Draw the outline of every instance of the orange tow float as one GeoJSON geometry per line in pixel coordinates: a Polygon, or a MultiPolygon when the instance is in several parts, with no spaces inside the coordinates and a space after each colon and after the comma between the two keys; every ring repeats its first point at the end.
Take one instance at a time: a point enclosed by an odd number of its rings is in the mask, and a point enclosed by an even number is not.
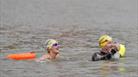
{"type": "Polygon", "coordinates": [[[16,60],[24,60],[35,59],[36,57],[36,53],[32,52],[26,52],[28,53],[24,53],[12,54],[7,55],[6,58],[16,60]]]}

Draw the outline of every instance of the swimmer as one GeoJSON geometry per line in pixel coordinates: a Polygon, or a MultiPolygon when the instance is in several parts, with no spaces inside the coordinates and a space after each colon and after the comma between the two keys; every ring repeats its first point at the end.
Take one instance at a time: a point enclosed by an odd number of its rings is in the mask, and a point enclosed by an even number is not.
{"type": "Polygon", "coordinates": [[[92,57],[92,61],[105,60],[109,60],[113,58],[115,59],[119,59],[120,57],[124,57],[125,56],[125,52],[126,50],[124,45],[116,42],[113,42],[112,37],[111,37],[107,35],[104,35],[100,37],[98,41],[99,43],[99,47],[101,48],[100,52],[98,52],[94,53],[92,57]]]}
{"type": "Polygon", "coordinates": [[[56,59],[59,55],[59,50],[60,46],[58,42],[56,40],[52,39],[48,39],[45,43],[45,46],[44,47],[47,52],[47,54],[45,54],[41,57],[35,60],[38,62],[43,61],[47,59],[51,59],[49,60],[56,59]]]}

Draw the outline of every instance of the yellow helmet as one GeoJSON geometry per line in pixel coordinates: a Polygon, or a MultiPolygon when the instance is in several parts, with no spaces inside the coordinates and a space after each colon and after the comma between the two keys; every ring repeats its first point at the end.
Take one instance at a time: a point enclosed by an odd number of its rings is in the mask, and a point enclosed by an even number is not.
{"type": "Polygon", "coordinates": [[[108,41],[112,41],[112,37],[111,37],[107,35],[103,35],[99,38],[98,43],[99,41],[99,45],[101,48],[105,46],[106,45],[108,41]]]}
{"type": "Polygon", "coordinates": [[[47,48],[51,49],[50,48],[54,45],[53,44],[57,43],[57,44],[59,43],[55,40],[53,39],[49,39],[47,40],[46,40],[45,44],[47,48]]]}

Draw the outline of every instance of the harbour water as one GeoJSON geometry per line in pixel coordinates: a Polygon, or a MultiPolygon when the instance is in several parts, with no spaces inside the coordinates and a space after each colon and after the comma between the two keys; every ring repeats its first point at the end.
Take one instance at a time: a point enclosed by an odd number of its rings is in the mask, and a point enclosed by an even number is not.
{"type": "Polygon", "coordinates": [[[138,15],[137,4],[138,6],[137,0],[0,0],[0,77],[138,77],[138,35],[138,25],[137,21],[138,15]],[[53,38],[58,40],[61,45],[60,54],[60,58],[56,60],[52,61],[48,61],[40,63],[33,61],[19,61],[9,60],[3,59],[7,54],[34,51],[37,53],[44,54],[44,50],[42,47],[44,41],[49,38],[53,38]],[[102,61],[92,62],[91,57],[94,52],[98,52],[100,50],[98,46],[98,39],[102,34],[107,34],[113,37],[113,40],[126,45],[126,57],[121,59],[117,61],[102,61]]]}

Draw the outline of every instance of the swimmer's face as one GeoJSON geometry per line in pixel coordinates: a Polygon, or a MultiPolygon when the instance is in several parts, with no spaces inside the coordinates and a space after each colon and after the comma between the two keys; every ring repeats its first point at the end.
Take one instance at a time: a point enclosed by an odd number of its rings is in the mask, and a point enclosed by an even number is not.
{"type": "Polygon", "coordinates": [[[54,43],[56,44],[52,44],[54,45],[52,46],[51,51],[57,54],[59,53],[59,51],[60,45],[58,43],[54,43]]]}

